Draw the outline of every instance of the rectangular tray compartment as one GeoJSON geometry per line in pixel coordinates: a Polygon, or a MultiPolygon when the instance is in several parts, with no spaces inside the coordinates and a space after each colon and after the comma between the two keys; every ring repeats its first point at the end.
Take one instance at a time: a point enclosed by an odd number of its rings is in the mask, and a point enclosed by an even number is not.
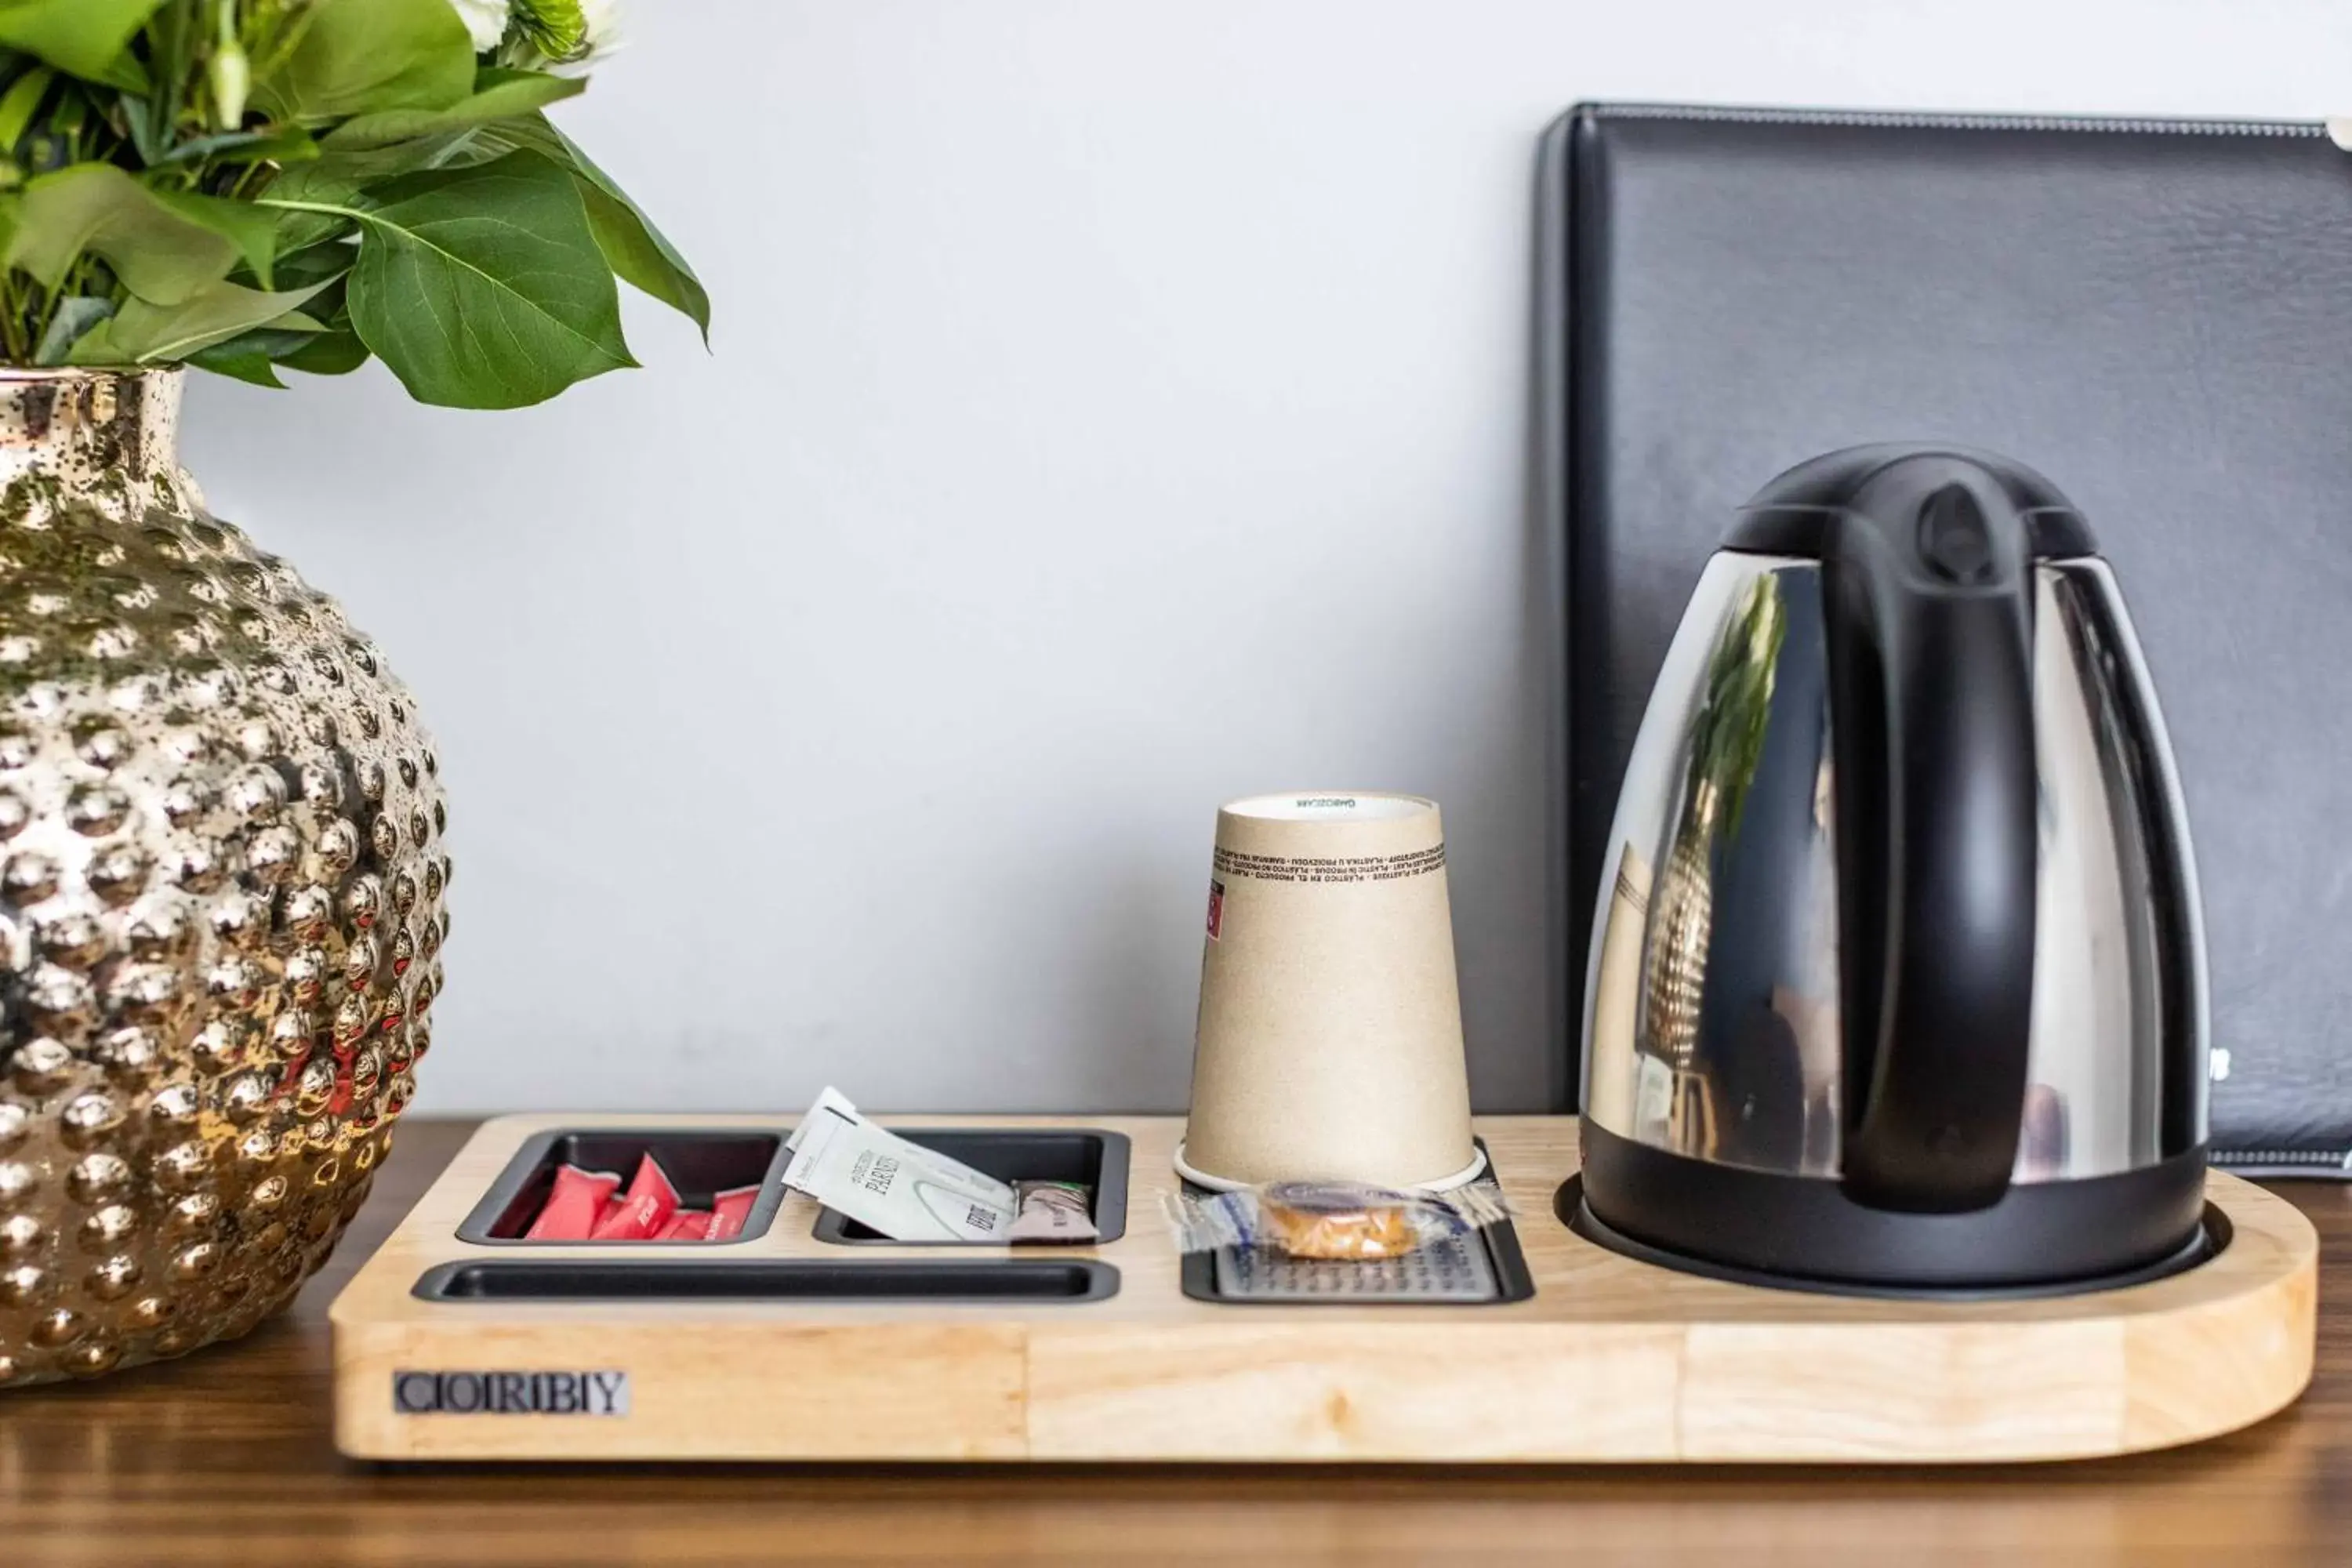
{"type": "Polygon", "coordinates": [[[460,1240],[480,1245],[643,1247],[660,1244],[645,1241],[529,1241],[523,1235],[549,1195],[558,1167],[569,1163],[586,1169],[618,1173],[625,1184],[645,1154],[651,1152],[678,1188],[682,1205],[707,1210],[717,1193],[756,1184],[761,1188],[741,1233],[722,1242],[672,1243],[667,1245],[724,1247],[764,1235],[782,1200],[783,1133],[672,1128],[546,1131],[527,1141],[457,1230],[460,1240]]]}
{"type": "MultiPolygon", "coordinates": [[[[1499,1305],[1531,1300],[1536,1287],[1512,1221],[1507,1218],[1464,1237],[1465,1245],[1482,1248],[1486,1270],[1493,1276],[1495,1294],[1470,1300],[1412,1294],[1386,1295],[1339,1290],[1281,1296],[1232,1295],[1220,1289],[1216,1253],[1204,1250],[1185,1255],[1180,1268],[1180,1287],[1186,1297],[1221,1305],[1255,1307],[1372,1306],[1376,1305],[1472,1307],[1499,1305]]],[[[1330,1264],[1307,1263],[1302,1268],[1327,1272],[1347,1268],[1381,1267],[1335,1262],[1330,1264]]],[[[1488,1169],[1478,1180],[1490,1183],[1497,1179],[1491,1154],[1482,1138],[1476,1146],[1488,1155],[1488,1169]]],[[[1187,1184],[1187,1191],[1204,1197],[1206,1193],[1187,1184]]]]}
{"type": "MultiPolygon", "coordinates": [[[[1376,1305],[1473,1307],[1500,1305],[1531,1299],[1536,1290],[1511,1221],[1505,1220],[1472,1234],[1469,1242],[1483,1247],[1496,1281],[1496,1294],[1479,1300],[1450,1300],[1408,1295],[1386,1296],[1341,1292],[1264,1297],[1227,1295],[1218,1286],[1215,1255],[1208,1251],[1186,1255],[1180,1268],[1181,1289],[1187,1297],[1221,1305],[1252,1308],[1309,1308],[1325,1305],[1363,1307],[1376,1305]]],[[[1333,1268],[1378,1266],[1336,1263],[1322,1267],[1333,1268]]]]}
{"type": "Polygon", "coordinates": [[[1110,1265],[1089,1259],[888,1260],[617,1260],[539,1258],[460,1261],[437,1266],[420,1277],[413,1292],[422,1300],[447,1302],[624,1302],[793,1301],[1081,1302],[1105,1300],[1118,1293],[1119,1273],[1110,1265]]]}
{"type": "MultiPolygon", "coordinates": [[[[900,1136],[1003,1181],[1041,1180],[1081,1183],[1094,1189],[1093,1215],[1099,1233],[1097,1245],[1115,1241],[1124,1236],[1130,1149],[1129,1138],[1120,1133],[1091,1130],[1025,1129],[889,1129],[900,1136]]],[[[848,1245],[979,1247],[991,1244],[942,1241],[904,1243],[894,1240],[828,1207],[822,1211],[813,1234],[818,1241],[848,1245]]]]}

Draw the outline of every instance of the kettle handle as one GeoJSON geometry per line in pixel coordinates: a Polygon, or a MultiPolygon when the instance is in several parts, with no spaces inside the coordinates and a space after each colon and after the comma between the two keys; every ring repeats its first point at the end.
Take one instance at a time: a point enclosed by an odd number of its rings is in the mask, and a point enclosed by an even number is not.
{"type": "Polygon", "coordinates": [[[1842,1187],[1853,1201],[1886,1211],[1955,1212],[1990,1207],[2006,1194],[2021,1138],[2032,1007],[2037,883],[2037,780],[2032,681],[2032,572],[2024,521],[1990,474],[1960,459],[1938,457],[1894,465],[1858,494],[1833,532],[1825,574],[1831,713],[1836,784],[1844,1107],[1842,1187]]]}

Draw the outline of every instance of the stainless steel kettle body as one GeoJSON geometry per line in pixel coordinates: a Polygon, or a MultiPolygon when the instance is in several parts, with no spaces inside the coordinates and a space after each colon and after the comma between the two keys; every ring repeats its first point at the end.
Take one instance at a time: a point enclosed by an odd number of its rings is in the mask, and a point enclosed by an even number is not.
{"type": "Polygon", "coordinates": [[[2199,1245],[2208,1072],[2203,942],[2186,815],[2154,694],[2116,585],[2081,519],[2040,476],[2000,458],[1943,448],[1871,447],[1833,454],[1789,472],[1752,502],[1703,575],[1661,672],[1620,793],[1586,981],[1583,1201],[1602,1226],[1639,1243],[1723,1267],[1839,1284],[1979,1288],[2095,1279],[2160,1263],[2199,1245]]]}

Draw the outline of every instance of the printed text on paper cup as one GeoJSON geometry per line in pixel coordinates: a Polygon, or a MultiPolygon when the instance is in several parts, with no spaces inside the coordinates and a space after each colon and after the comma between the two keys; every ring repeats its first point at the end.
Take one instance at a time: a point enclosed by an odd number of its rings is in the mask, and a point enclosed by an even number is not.
{"type": "Polygon", "coordinates": [[[1446,862],[1443,843],[1431,847],[1391,856],[1296,858],[1247,854],[1219,847],[1214,855],[1214,868],[1219,874],[1266,881],[1302,883],[1357,883],[1395,880],[1441,870],[1446,862]]]}

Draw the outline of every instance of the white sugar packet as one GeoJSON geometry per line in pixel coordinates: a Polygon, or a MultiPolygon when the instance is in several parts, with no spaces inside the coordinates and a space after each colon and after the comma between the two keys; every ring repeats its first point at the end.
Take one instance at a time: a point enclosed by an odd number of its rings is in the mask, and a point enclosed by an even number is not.
{"type": "Polygon", "coordinates": [[[896,1241],[1002,1242],[1012,1226],[1018,1207],[1013,1188],[980,1172],[873,1125],[836,1089],[827,1087],[786,1142],[793,1155],[783,1177],[785,1184],[896,1241]]]}

